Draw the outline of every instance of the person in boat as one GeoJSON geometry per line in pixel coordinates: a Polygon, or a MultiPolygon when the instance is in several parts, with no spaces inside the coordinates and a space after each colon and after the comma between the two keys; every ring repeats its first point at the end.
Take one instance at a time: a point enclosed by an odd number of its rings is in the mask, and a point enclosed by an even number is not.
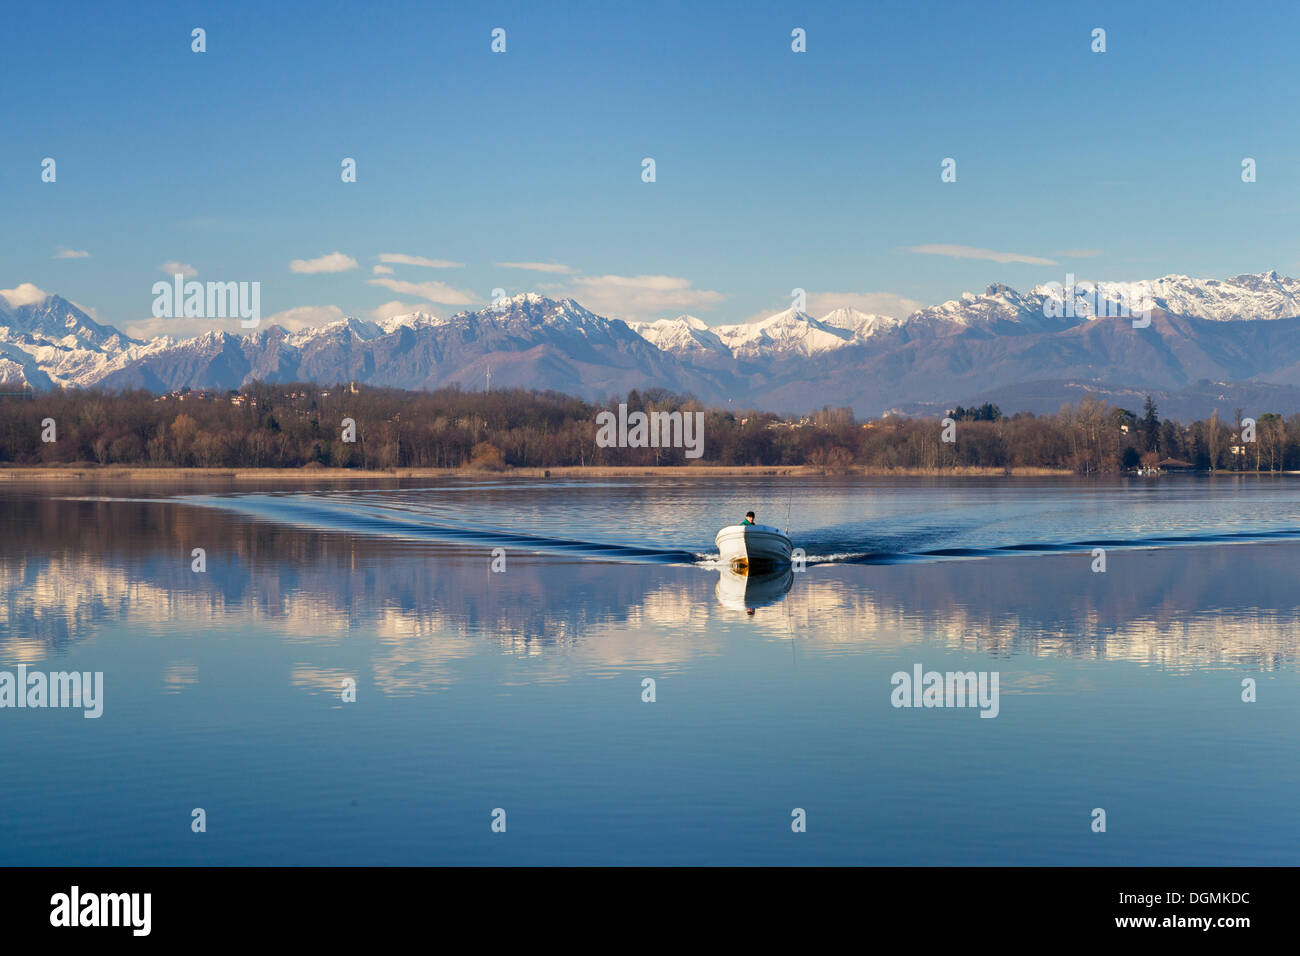
{"type": "Polygon", "coordinates": [[[741,523],[742,526],[754,526],[756,523],[755,518],[755,514],[752,510],[746,513],[744,520],[741,523]]]}

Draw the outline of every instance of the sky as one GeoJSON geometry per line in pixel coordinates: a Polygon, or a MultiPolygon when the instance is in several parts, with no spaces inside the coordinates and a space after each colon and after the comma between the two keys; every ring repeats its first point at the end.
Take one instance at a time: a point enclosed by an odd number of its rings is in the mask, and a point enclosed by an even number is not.
{"type": "Polygon", "coordinates": [[[495,289],[571,296],[600,315],[638,320],[692,313],[712,324],[746,321],[791,306],[792,289],[804,289],[813,315],[843,304],[895,316],[1000,282],[1022,289],[1067,277],[1134,280],[1176,273],[1215,278],[1271,270],[1300,275],[1300,125],[1296,121],[1300,3],[1170,3],[601,3],[144,3],[128,5],[45,3],[8,8],[0,101],[6,131],[0,159],[0,290],[31,283],[137,335],[205,332],[215,320],[153,319],[153,284],[180,267],[199,280],[261,282],[262,315],[294,329],[350,315],[376,319],[419,309],[441,315],[490,304],[495,289]],[[343,159],[356,160],[356,182],[342,182],[343,159]],[[505,53],[491,51],[493,29],[505,29],[505,53]],[[1241,181],[1244,158],[1255,160],[1256,182],[1241,181]],[[955,159],[956,182],[941,181],[944,159],[955,159]],[[41,181],[44,158],[55,159],[55,182],[41,181]],[[792,51],[794,29],[806,31],[806,53],[792,51]],[[192,51],[194,28],[205,30],[206,52],[192,51]],[[1105,53],[1093,52],[1095,28],[1105,29],[1105,53]],[[654,159],[655,182],[643,182],[643,159],[654,159]]]}

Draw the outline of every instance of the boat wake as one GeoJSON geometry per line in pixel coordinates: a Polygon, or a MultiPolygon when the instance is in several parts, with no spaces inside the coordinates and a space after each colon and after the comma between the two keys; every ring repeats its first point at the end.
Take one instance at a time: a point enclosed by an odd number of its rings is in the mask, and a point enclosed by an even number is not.
{"type": "Polygon", "coordinates": [[[255,518],[323,530],[389,536],[428,542],[456,542],[497,547],[511,547],[539,553],[628,562],[668,564],[696,564],[697,555],[689,551],[576,540],[482,527],[459,527],[431,520],[417,510],[391,503],[387,505],[370,504],[352,497],[319,496],[313,495],[246,494],[230,496],[187,496],[181,499],[185,503],[235,511],[255,518]]]}
{"type": "MultiPolygon", "coordinates": [[[[177,501],[236,512],[252,518],[326,531],[389,536],[410,540],[514,548],[536,553],[595,560],[656,564],[689,564],[715,570],[724,567],[716,551],[673,548],[575,539],[482,526],[466,526],[450,523],[447,512],[433,513],[415,503],[389,499],[380,501],[349,494],[256,493],[252,494],[183,496],[177,501]]],[[[1137,549],[1279,541],[1300,541],[1300,527],[1173,534],[1091,537],[1033,542],[953,545],[973,538],[971,527],[930,526],[909,528],[897,534],[878,534],[859,526],[816,529],[792,536],[805,565],[884,565],[985,558],[1011,555],[1081,553],[1098,549],[1137,549]]]]}
{"type": "Polygon", "coordinates": [[[1262,543],[1272,541],[1300,541],[1300,527],[1264,530],[1122,537],[1101,537],[1062,541],[1050,541],[983,546],[899,548],[884,540],[816,539],[816,534],[803,542],[807,564],[895,564],[1033,554],[1053,554],[1091,552],[1095,549],[1123,550],[1238,543],[1262,543]]]}

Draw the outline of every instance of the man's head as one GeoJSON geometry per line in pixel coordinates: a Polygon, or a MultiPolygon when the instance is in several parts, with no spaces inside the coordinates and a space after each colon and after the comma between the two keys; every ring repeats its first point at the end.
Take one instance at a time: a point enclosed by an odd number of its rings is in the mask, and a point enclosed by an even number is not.
{"type": "Polygon", "coordinates": [[[752,510],[746,513],[745,517],[752,522],[755,520],[755,514],[752,510]]]}

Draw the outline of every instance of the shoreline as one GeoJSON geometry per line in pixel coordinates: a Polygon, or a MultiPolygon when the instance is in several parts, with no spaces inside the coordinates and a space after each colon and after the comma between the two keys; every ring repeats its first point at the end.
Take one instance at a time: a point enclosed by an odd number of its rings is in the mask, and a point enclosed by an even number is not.
{"type": "Polygon", "coordinates": [[[222,479],[239,481],[282,480],[313,481],[382,480],[428,478],[467,478],[495,480],[506,478],[599,478],[639,477],[678,478],[721,477],[979,477],[1073,477],[1073,471],[1038,467],[1000,468],[967,467],[951,469],[887,469],[864,467],[829,470],[807,465],[693,466],[572,466],[508,468],[499,472],[466,468],[405,468],[386,470],[368,470],[337,468],[156,468],[129,466],[76,465],[72,466],[0,466],[0,481],[157,481],[174,482],[222,479]]]}

